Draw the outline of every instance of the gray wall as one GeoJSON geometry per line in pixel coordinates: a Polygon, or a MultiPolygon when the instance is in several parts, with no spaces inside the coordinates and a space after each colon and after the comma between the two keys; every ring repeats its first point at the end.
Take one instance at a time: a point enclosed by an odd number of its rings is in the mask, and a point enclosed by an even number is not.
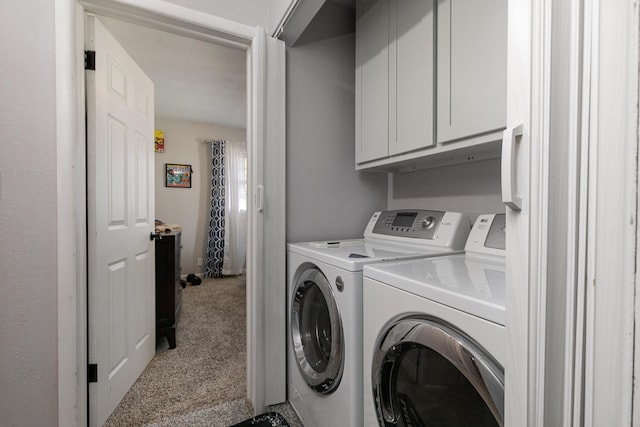
{"type": "Polygon", "coordinates": [[[386,208],[386,174],[355,172],[355,38],[353,34],[320,42],[287,49],[287,208],[287,241],[291,242],[353,237],[361,237],[367,222],[373,211],[386,208]]]}
{"type": "Polygon", "coordinates": [[[2,288],[0,303],[0,409],[1,424],[5,426],[56,425],[58,420],[57,406],[58,392],[57,299],[56,146],[54,1],[36,0],[28,2],[3,1],[0,19],[0,113],[0,281],[2,288]]]}
{"type": "Polygon", "coordinates": [[[389,181],[388,209],[418,208],[462,212],[470,214],[472,221],[478,214],[487,213],[504,213],[504,206],[501,201],[500,164],[499,158],[444,167],[429,169],[407,173],[394,173],[389,181]]]}
{"type": "Polygon", "coordinates": [[[165,153],[155,153],[155,217],[167,223],[182,225],[182,275],[204,272],[204,267],[197,267],[197,257],[205,258],[208,232],[211,166],[211,145],[204,140],[219,139],[246,143],[245,130],[212,124],[156,117],[155,128],[165,132],[165,153]],[[192,178],[192,188],[165,188],[165,163],[191,164],[194,171],[192,178]]]}

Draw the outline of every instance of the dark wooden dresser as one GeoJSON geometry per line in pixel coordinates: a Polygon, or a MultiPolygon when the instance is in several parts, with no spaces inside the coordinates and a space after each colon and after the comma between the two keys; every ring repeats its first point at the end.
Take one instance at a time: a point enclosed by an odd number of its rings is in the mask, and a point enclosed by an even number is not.
{"type": "Polygon", "coordinates": [[[163,233],[161,238],[155,238],[155,262],[156,284],[156,338],[167,336],[170,348],[176,348],[176,327],[179,320],[182,301],[182,288],[180,284],[181,258],[181,231],[168,233],[163,233]]]}

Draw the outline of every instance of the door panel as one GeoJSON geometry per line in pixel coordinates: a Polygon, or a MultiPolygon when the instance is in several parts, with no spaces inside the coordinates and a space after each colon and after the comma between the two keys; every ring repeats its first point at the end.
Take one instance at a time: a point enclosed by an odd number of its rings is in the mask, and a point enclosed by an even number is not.
{"type": "Polygon", "coordinates": [[[437,137],[438,144],[502,129],[506,126],[506,122],[507,24],[507,2],[503,0],[488,0],[480,2],[472,0],[440,0],[438,4],[438,50],[437,137]]]}
{"type": "Polygon", "coordinates": [[[155,332],[154,243],[148,239],[154,225],[153,134],[154,127],[153,108],[154,91],[152,82],[110,34],[95,16],[87,16],[85,48],[96,52],[95,69],[86,71],[87,116],[87,199],[88,221],[88,329],[89,363],[98,365],[98,381],[89,385],[89,411],[90,425],[102,425],[144,369],[155,353],[155,332]]]}
{"type": "Polygon", "coordinates": [[[396,103],[397,109],[395,116],[395,135],[392,131],[389,140],[389,154],[399,154],[434,145],[434,83],[435,59],[434,38],[435,10],[433,1],[421,0],[398,0],[397,5],[397,31],[395,35],[396,61],[396,103]]]}
{"type": "Polygon", "coordinates": [[[356,54],[357,91],[356,104],[357,127],[356,132],[356,151],[355,155],[356,163],[360,163],[388,156],[389,118],[389,51],[388,47],[389,39],[389,26],[388,22],[389,6],[388,0],[379,0],[357,21],[356,41],[357,45],[356,54]]]}
{"type": "Polygon", "coordinates": [[[136,132],[136,159],[137,163],[136,190],[137,191],[136,198],[137,203],[136,208],[136,224],[142,226],[146,226],[151,218],[149,211],[150,204],[148,191],[150,183],[149,180],[153,174],[153,170],[149,170],[149,165],[154,163],[148,147],[153,143],[149,138],[136,132]]]}
{"type": "MultiPolygon", "coordinates": [[[[510,285],[505,288],[506,318],[506,330],[507,350],[505,360],[505,426],[542,425],[529,423],[533,419],[543,421],[543,417],[535,415],[537,394],[534,378],[537,372],[538,358],[544,363],[535,347],[535,340],[544,332],[536,330],[537,301],[533,298],[540,292],[537,281],[532,279],[537,273],[538,257],[544,257],[543,252],[536,250],[536,238],[546,217],[544,210],[548,203],[533,198],[536,194],[537,177],[531,176],[531,171],[543,171],[536,153],[542,144],[532,144],[531,134],[533,123],[543,123],[540,117],[534,117],[532,112],[543,110],[539,106],[542,98],[538,98],[534,92],[537,88],[532,82],[541,80],[533,77],[541,70],[535,70],[532,61],[534,55],[532,22],[537,22],[532,17],[532,2],[528,0],[510,0],[508,5],[507,88],[507,126],[523,125],[523,133],[519,140],[514,160],[515,168],[514,174],[515,193],[522,201],[522,208],[519,212],[506,207],[506,262],[505,279],[510,285]]],[[[546,275],[545,271],[539,270],[541,275],[546,275]]]]}
{"type": "MultiPolygon", "coordinates": [[[[266,308],[263,321],[264,331],[264,338],[260,338],[257,342],[264,340],[264,365],[269,367],[264,374],[265,404],[270,405],[286,401],[286,269],[286,209],[285,174],[286,170],[285,121],[285,103],[286,86],[285,47],[282,41],[267,37],[265,41],[267,77],[265,106],[266,136],[264,143],[263,158],[255,159],[264,165],[264,187],[265,191],[264,208],[262,213],[264,237],[262,244],[254,243],[255,247],[264,247],[264,271],[257,273],[257,277],[264,277],[264,293],[259,304],[266,308]]],[[[257,235],[256,240],[261,238],[257,235]]]]}

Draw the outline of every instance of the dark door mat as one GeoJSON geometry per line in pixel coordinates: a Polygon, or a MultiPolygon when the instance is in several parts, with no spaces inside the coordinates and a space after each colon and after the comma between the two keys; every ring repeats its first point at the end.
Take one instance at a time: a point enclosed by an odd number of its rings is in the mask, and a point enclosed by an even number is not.
{"type": "Polygon", "coordinates": [[[262,414],[258,415],[252,418],[231,426],[229,427],[289,427],[289,425],[284,417],[280,413],[276,412],[269,412],[262,414]]]}

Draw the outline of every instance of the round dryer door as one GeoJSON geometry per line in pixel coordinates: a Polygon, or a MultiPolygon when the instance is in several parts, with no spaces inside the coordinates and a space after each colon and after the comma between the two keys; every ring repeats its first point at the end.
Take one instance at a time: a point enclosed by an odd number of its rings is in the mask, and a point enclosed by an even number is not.
{"type": "Polygon", "coordinates": [[[378,347],[373,361],[372,372],[372,385],[377,414],[381,426],[445,426],[449,427],[476,426],[504,426],[504,370],[487,354],[468,337],[436,319],[406,319],[397,322],[390,327],[378,347]]]}
{"type": "Polygon", "coordinates": [[[291,329],[293,348],[296,362],[300,372],[306,383],[313,389],[322,394],[331,394],[339,384],[342,376],[344,361],[344,346],[342,324],[337,304],[329,282],[318,268],[310,268],[302,273],[296,282],[292,300],[291,313],[291,329]]]}

